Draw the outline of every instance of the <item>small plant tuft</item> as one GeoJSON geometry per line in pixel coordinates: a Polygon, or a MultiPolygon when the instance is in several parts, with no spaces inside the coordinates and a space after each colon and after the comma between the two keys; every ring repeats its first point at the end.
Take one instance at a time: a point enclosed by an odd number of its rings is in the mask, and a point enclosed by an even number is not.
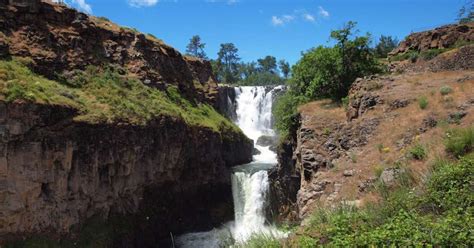
{"type": "Polygon", "coordinates": [[[445,141],[446,150],[452,154],[456,156],[461,156],[470,152],[474,150],[474,126],[469,126],[471,127],[453,129],[447,132],[447,137],[445,141]]]}
{"type": "Polygon", "coordinates": [[[423,160],[426,158],[427,154],[425,147],[421,144],[419,143],[415,145],[409,150],[409,154],[411,158],[418,160],[423,160]]]}
{"type": "Polygon", "coordinates": [[[446,86],[442,86],[440,89],[441,96],[442,95],[444,96],[449,94],[453,92],[453,90],[450,86],[444,85],[446,86]]]}
{"type": "Polygon", "coordinates": [[[422,96],[418,98],[418,102],[420,109],[424,110],[425,109],[427,108],[428,104],[428,100],[426,96],[422,96]]]}

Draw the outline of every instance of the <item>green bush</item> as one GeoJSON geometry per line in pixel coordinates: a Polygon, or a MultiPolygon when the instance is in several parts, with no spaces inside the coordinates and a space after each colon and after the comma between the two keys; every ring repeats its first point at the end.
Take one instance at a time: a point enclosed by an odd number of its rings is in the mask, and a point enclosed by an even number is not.
{"type": "Polygon", "coordinates": [[[430,60],[438,56],[438,55],[447,51],[446,49],[431,49],[423,51],[422,51],[419,56],[425,60],[430,60]]]}
{"type": "Polygon", "coordinates": [[[282,95],[282,96],[278,97],[274,107],[272,111],[275,118],[275,127],[279,132],[281,137],[285,138],[284,137],[289,134],[290,130],[295,129],[298,124],[298,113],[297,109],[299,105],[304,103],[309,100],[303,96],[296,95],[291,91],[289,91],[282,95]]]}
{"type": "Polygon", "coordinates": [[[300,248],[311,248],[316,247],[318,243],[317,240],[309,236],[304,235],[297,237],[297,247],[300,248]]]}
{"type": "Polygon", "coordinates": [[[460,210],[464,211],[474,207],[474,196],[473,192],[474,172],[474,159],[463,158],[457,163],[440,163],[435,169],[427,185],[427,201],[434,207],[446,212],[450,210],[456,211],[460,210]]]}
{"type": "Polygon", "coordinates": [[[279,240],[271,235],[261,234],[255,234],[250,237],[250,239],[244,244],[237,244],[236,247],[249,248],[263,248],[261,247],[270,248],[278,248],[282,247],[279,240]]]}
{"type": "Polygon", "coordinates": [[[425,147],[421,144],[417,143],[419,144],[417,144],[411,148],[410,147],[409,153],[412,158],[417,160],[421,160],[425,159],[427,155],[425,147]]]}
{"type": "Polygon", "coordinates": [[[452,91],[452,88],[446,85],[444,87],[443,85],[440,89],[440,92],[442,96],[447,95],[451,93],[452,93],[453,89],[452,91]]]}
{"type": "Polygon", "coordinates": [[[419,98],[418,97],[418,102],[420,109],[424,110],[425,109],[426,109],[428,105],[428,101],[427,97],[423,96],[419,98]]]}
{"type": "Polygon", "coordinates": [[[399,54],[389,58],[390,61],[400,61],[409,60],[412,62],[416,62],[417,58],[418,58],[419,52],[415,51],[409,51],[402,54],[399,54]]]}
{"type": "MultiPolygon", "coordinates": [[[[428,179],[425,187],[413,187],[413,183],[406,183],[400,182],[400,186],[389,193],[380,203],[372,204],[360,209],[344,206],[334,209],[316,209],[312,214],[303,234],[297,237],[296,242],[307,239],[307,233],[311,233],[311,237],[315,238],[314,242],[308,237],[308,247],[314,247],[321,243],[328,247],[474,247],[474,196],[473,192],[474,172],[474,160],[469,156],[455,162],[445,162],[437,163],[428,179]]],[[[402,175],[399,180],[404,180],[402,175]]]]}
{"type": "Polygon", "coordinates": [[[320,46],[312,49],[302,54],[302,58],[292,67],[292,78],[288,81],[289,89],[284,96],[280,97],[277,101],[274,113],[277,129],[280,133],[287,134],[291,128],[297,125],[297,106],[315,99],[330,98],[337,102],[346,97],[352,84],[357,78],[376,73],[381,72],[381,68],[370,47],[370,35],[362,36],[353,36],[356,23],[348,22],[343,29],[332,31],[330,37],[337,42],[333,47],[328,47],[320,46]]]}
{"type": "Polygon", "coordinates": [[[417,53],[411,53],[409,56],[409,60],[413,63],[414,63],[418,60],[419,54],[417,53]]]}
{"type": "Polygon", "coordinates": [[[454,129],[448,131],[446,140],[445,141],[446,150],[456,156],[461,156],[468,153],[474,149],[474,126],[469,126],[471,127],[454,129]]]}

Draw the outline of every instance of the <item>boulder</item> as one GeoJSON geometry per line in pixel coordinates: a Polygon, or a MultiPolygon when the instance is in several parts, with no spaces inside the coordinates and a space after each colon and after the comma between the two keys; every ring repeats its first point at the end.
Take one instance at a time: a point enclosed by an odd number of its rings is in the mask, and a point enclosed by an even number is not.
{"type": "Polygon", "coordinates": [[[264,136],[260,136],[257,140],[257,143],[255,144],[266,147],[269,146],[276,146],[277,140],[274,136],[262,135],[264,136]]]}

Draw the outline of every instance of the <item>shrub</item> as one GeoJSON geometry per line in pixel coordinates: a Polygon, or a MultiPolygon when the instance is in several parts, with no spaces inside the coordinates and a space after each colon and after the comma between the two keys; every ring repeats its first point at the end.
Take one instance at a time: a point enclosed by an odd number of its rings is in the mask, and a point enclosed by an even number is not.
{"type": "Polygon", "coordinates": [[[409,60],[413,63],[415,63],[418,59],[419,54],[417,53],[411,53],[409,56],[409,60]]]}
{"type": "Polygon", "coordinates": [[[474,179],[474,159],[463,158],[457,163],[440,163],[435,169],[428,183],[426,201],[431,203],[431,205],[443,211],[452,210],[465,210],[474,207],[474,195],[472,190],[474,179]]]}
{"type": "Polygon", "coordinates": [[[297,95],[290,91],[277,98],[277,100],[273,109],[273,113],[275,118],[275,126],[278,131],[283,138],[288,135],[291,130],[295,129],[298,125],[298,121],[299,121],[297,109],[299,105],[304,103],[308,101],[305,97],[297,95]]]}
{"type": "Polygon", "coordinates": [[[440,89],[440,92],[442,96],[447,95],[451,93],[452,93],[453,89],[452,91],[452,88],[446,85],[444,87],[443,85],[440,89]]]}
{"type": "Polygon", "coordinates": [[[424,110],[425,109],[427,108],[428,104],[428,100],[425,96],[421,96],[423,97],[418,98],[418,102],[420,109],[424,110]]]}
{"type": "Polygon", "coordinates": [[[392,57],[390,57],[390,61],[396,61],[411,60],[412,62],[416,62],[419,53],[416,51],[409,51],[402,54],[399,54],[392,57]]]}
{"type": "Polygon", "coordinates": [[[259,248],[263,247],[268,248],[278,248],[282,247],[279,240],[271,235],[261,234],[255,234],[250,237],[250,239],[244,244],[239,244],[235,247],[250,248],[259,248]]]}
{"type": "Polygon", "coordinates": [[[427,155],[426,152],[425,147],[421,144],[418,143],[409,150],[409,153],[412,158],[417,160],[421,160],[425,159],[427,155]]]}
{"type": "MultiPolygon", "coordinates": [[[[438,163],[431,175],[427,180],[426,188],[421,189],[413,188],[413,184],[401,182],[399,187],[392,191],[387,192],[387,196],[380,203],[368,205],[364,208],[358,209],[342,206],[335,209],[316,209],[312,214],[304,232],[316,238],[315,242],[311,242],[311,237],[308,243],[315,247],[322,243],[328,247],[472,247],[474,243],[472,232],[474,225],[474,194],[472,194],[472,183],[474,179],[474,160],[470,158],[463,158],[458,162],[438,163]]],[[[308,239],[305,233],[296,241],[308,239]]],[[[401,176],[399,180],[403,180],[405,176],[401,176]]]]}
{"type": "Polygon", "coordinates": [[[448,131],[446,140],[445,141],[446,150],[456,156],[461,156],[468,153],[474,149],[474,125],[466,128],[461,128],[455,129],[448,131]]]}
{"type": "Polygon", "coordinates": [[[312,248],[317,246],[317,240],[309,236],[303,235],[304,236],[299,236],[297,239],[297,247],[302,248],[312,248]]]}
{"type": "Polygon", "coordinates": [[[440,54],[446,51],[446,49],[430,49],[425,51],[424,51],[420,53],[420,57],[421,57],[425,60],[430,60],[436,57],[440,54]]]}

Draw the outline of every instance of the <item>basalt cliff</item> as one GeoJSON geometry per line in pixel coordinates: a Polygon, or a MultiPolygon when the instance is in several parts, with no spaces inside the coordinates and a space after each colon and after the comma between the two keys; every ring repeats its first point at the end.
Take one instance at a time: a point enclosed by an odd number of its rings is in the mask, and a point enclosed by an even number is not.
{"type": "Polygon", "coordinates": [[[272,184],[273,210],[281,220],[292,220],[308,222],[314,209],[338,207],[342,204],[359,207],[373,204],[379,199],[373,188],[381,182],[385,185],[393,185],[401,171],[400,164],[406,166],[418,176],[426,174],[436,157],[445,156],[443,145],[443,134],[450,128],[470,127],[474,121],[474,63],[474,27],[473,23],[446,26],[433,30],[412,34],[395,49],[385,63],[389,72],[357,79],[353,84],[348,97],[348,102],[346,106],[326,100],[311,102],[299,107],[298,125],[291,130],[288,138],[279,146],[279,164],[271,173],[272,184]],[[410,158],[410,150],[422,143],[431,153],[422,161],[410,158]],[[395,61],[395,56],[410,53],[415,55],[402,61],[395,61]],[[422,56],[430,51],[434,56],[422,56]]]}
{"type": "MultiPolygon", "coordinates": [[[[97,218],[116,234],[108,244],[114,247],[150,247],[179,233],[206,229],[232,219],[233,209],[229,167],[251,161],[252,143],[240,130],[218,115],[212,107],[219,108],[218,86],[208,62],[185,56],[156,38],[127,28],[120,27],[106,20],[89,16],[64,6],[40,1],[12,1],[0,0],[0,57],[6,68],[19,65],[19,61],[28,61],[26,71],[40,81],[19,80],[8,69],[0,70],[0,80],[3,92],[0,100],[0,244],[37,235],[59,239],[66,237],[74,239],[89,220],[97,218]],[[106,67],[120,68],[117,78],[129,77],[142,85],[131,87],[125,80],[124,89],[118,88],[118,93],[141,89],[140,93],[171,99],[170,88],[177,89],[179,101],[166,103],[176,109],[193,109],[194,119],[184,117],[189,111],[174,115],[169,112],[159,115],[160,106],[130,106],[145,113],[146,121],[140,124],[127,122],[127,112],[121,112],[120,118],[98,119],[91,120],[76,118],[96,108],[88,108],[88,101],[102,101],[98,95],[79,99],[88,93],[76,86],[70,88],[60,85],[92,65],[99,68],[106,67]],[[78,102],[74,104],[56,104],[54,95],[42,88],[41,81],[65,90],[60,97],[78,102]],[[41,94],[27,91],[32,84],[43,89],[41,94]],[[22,94],[12,94],[11,87],[20,87],[22,94]],[[216,129],[207,124],[211,118],[216,119],[216,129]],[[45,100],[37,100],[42,93],[50,97],[45,100]],[[158,109],[154,112],[144,111],[152,107],[158,109]]],[[[103,100],[98,106],[114,114],[114,108],[103,100]]]]}

